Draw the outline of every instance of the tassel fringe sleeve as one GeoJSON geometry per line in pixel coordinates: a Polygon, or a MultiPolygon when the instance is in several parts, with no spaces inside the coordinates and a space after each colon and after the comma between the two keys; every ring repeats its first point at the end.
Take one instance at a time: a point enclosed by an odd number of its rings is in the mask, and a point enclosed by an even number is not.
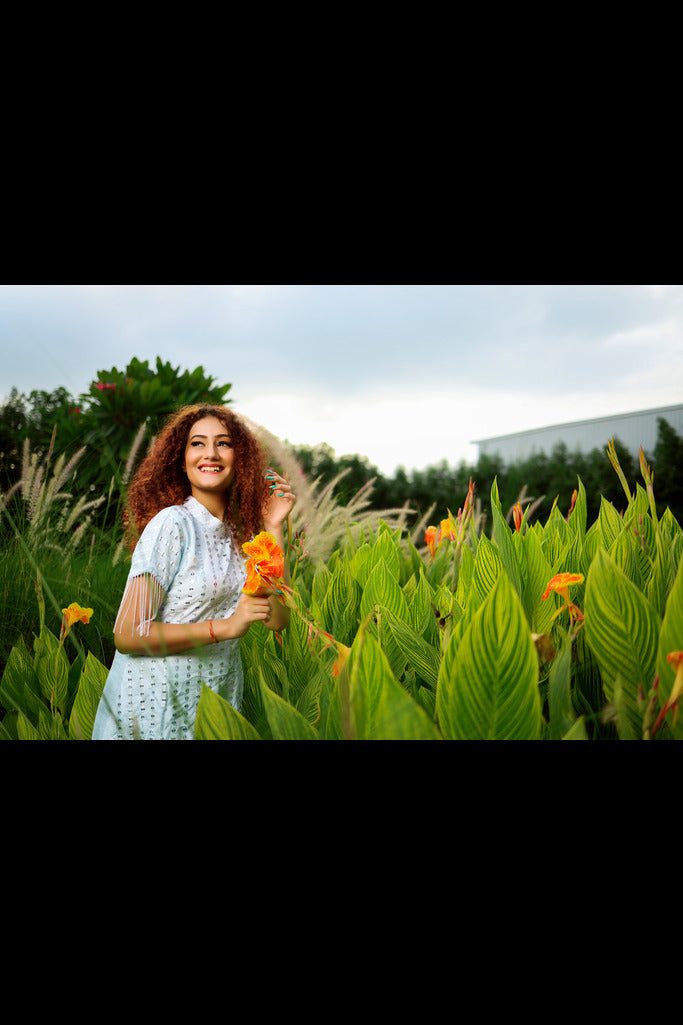
{"type": "Polygon", "coordinates": [[[113,632],[122,636],[131,636],[135,634],[141,637],[145,637],[149,635],[151,624],[155,619],[165,595],[163,588],[151,574],[146,573],[141,575],[132,577],[128,580],[117,616],[113,632]]]}

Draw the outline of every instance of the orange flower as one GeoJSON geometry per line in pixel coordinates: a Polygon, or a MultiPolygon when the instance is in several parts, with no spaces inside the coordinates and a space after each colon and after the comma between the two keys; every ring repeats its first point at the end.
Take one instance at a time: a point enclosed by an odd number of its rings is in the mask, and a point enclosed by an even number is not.
{"type": "Polygon", "coordinates": [[[62,609],[63,617],[60,634],[60,643],[64,640],[70,629],[73,624],[79,621],[88,624],[93,613],[93,609],[81,607],[78,603],[73,602],[67,608],[62,609]]]}
{"type": "Polygon", "coordinates": [[[252,541],[244,543],[242,547],[248,558],[246,566],[247,574],[247,580],[242,590],[246,593],[251,595],[264,594],[279,590],[279,585],[283,582],[284,564],[284,554],[272,535],[267,532],[261,532],[252,541]]]}
{"type": "Polygon", "coordinates": [[[545,600],[553,590],[557,593],[565,600],[565,605],[557,610],[554,614],[553,619],[560,615],[566,608],[569,613],[570,621],[575,621],[579,623],[579,627],[582,625],[584,617],[579,608],[571,602],[569,595],[569,586],[573,584],[583,583],[584,578],[582,574],[562,573],[553,577],[549,582],[545,592],[542,596],[545,600]]]}
{"type": "Polygon", "coordinates": [[[548,597],[551,591],[555,591],[562,596],[569,605],[570,603],[568,587],[572,584],[582,583],[584,579],[582,574],[562,573],[553,577],[549,582],[546,590],[542,597],[544,600],[548,597]]]}
{"type": "Polygon", "coordinates": [[[67,609],[61,609],[65,618],[67,629],[71,627],[76,622],[81,621],[88,624],[93,613],[93,609],[89,608],[83,608],[75,602],[69,605],[67,609]]]}
{"type": "Polygon", "coordinates": [[[424,541],[427,544],[432,555],[434,555],[438,537],[438,532],[435,526],[431,525],[426,529],[424,541]]]}
{"type": "Polygon", "coordinates": [[[520,532],[523,519],[523,512],[521,502],[518,501],[513,508],[513,515],[516,532],[520,532]]]}

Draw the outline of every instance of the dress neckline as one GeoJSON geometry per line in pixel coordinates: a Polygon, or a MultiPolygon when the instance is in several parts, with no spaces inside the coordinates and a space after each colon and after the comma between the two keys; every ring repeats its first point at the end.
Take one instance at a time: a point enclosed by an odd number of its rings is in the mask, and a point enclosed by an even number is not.
{"type": "Polygon", "coordinates": [[[215,530],[224,525],[224,521],[214,516],[202,503],[197,500],[194,496],[190,495],[185,499],[184,504],[190,511],[204,520],[208,525],[213,526],[215,530]]]}

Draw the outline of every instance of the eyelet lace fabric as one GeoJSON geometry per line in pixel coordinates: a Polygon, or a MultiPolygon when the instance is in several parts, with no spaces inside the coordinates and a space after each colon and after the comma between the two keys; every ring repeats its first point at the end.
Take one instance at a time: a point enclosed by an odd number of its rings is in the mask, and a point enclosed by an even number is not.
{"type": "MultiPolygon", "coordinates": [[[[188,623],[229,617],[237,606],[246,576],[244,560],[231,531],[192,496],[183,505],[166,508],[156,515],[145,528],[133,553],[131,567],[117,619],[123,618],[133,603],[144,601],[138,610],[139,634],[146,635],[151,622],[188,623]],[[146,578],[147,587],[140,587],[140,578],[146,578]]],[[[115,654],[95,719],[92,739],[193,739],[197,706],[203,682],[240,711],[243,692],[243,677],[239,638],[210,644],[197,650],[164,656],[115,654]]]]}

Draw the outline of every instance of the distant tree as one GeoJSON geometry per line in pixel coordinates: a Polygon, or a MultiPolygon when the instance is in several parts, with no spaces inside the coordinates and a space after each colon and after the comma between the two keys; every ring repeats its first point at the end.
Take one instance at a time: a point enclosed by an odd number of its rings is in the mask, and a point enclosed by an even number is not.
{"type": "Polygon", "coordinates": [[[118,516],[116,500],[120,491],[119,471],[124,467],[137,440],[137,460],[143,456],[151,439],[168,415],[180,406],[203,402],[225,405],[232,401],[226,397],[231,384],[220,385],[200,367],[192,371],[182,371],[157,357],[155,369],[148,362],[133,358],[124,369],[100,370],[86,393],[74,398],[64,387],[51,392],[33,390],[27,398],[13,389],[8,401],[0,408],[0,443],[3,490],[18,480],[21,473],[21,455],[24,439],[28,439],[32,452],[46,453],[55,430],[54,456],[86,446],[86,452],[78,464],[71,489],[81,494],[111,494],[111,499],[102,515],[112,521],[118,516]]]}
{"type": "Polygon", "coordinates": [[[652,463],[655,472],[654,489],[657,504],[663,508],[668,506],[679,523],[683,526],[683,439],[665,419],[658,417],[658,433],[652,463]]]}

